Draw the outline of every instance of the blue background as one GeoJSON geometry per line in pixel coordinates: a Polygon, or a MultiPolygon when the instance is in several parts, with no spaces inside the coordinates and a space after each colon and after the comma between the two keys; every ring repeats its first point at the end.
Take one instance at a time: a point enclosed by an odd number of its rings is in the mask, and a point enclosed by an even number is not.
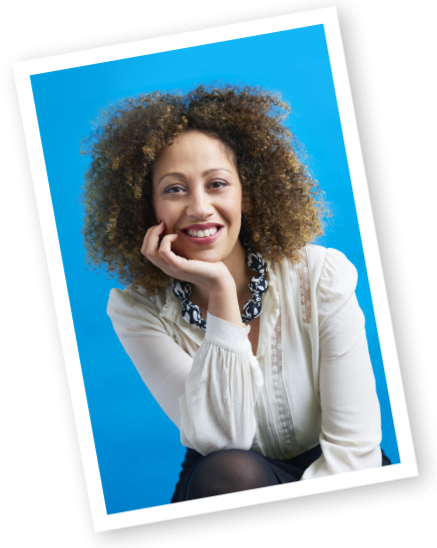
{"type": "Polygon", "coordinates": [[[326,223],[326,234],[315,243],[342,250],[358,269],[359,277],[357,296],[366,318],[366,329],[382,414],[383,436],[382,447],[395,464],[399,458],[368,281],[323,26],[309,27],[128,59],[35,75],[31,79],[63,262],[107,511],[109,514],[169,503],[185,452],[179,441],[179,433],[154,400],[119,343],[106,312],[109,290],[120,285],[114,280],[85,269],[85,253],[80,232],[82,223],[81,188],[89,159],[79,155],[81,138],[90,132],[92,122],[103,107],[122,98],[145,92],[178,90],[187,91],[195,86],[216,80],[223,83],[259,85],[273,91],[279,91],[293,109],[287,123],[307,150],[310,170],[324,191],[334,216],[326,223]]]}

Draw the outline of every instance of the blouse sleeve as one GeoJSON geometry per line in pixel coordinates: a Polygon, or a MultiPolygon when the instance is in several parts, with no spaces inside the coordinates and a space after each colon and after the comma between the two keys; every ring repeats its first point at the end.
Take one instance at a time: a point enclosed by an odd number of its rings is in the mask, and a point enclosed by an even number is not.
{"type": "Polygon", "coordinates": [[[236,448],[249,450],[252,445],[256,427],[254,409],[259,388],[263,385],[263,380],[257,359],[253,355],[248,336],[251,327],[239,327],[218,318],[208,313],[205,338],[197,353],[191,370],[185,382],[185,394],[180,398],[181,420],[185,435],[194,448],[204,455],[220,450],[236,448]]]}
{"type": "Polygon", "coordinates": [[[355,294],[357,279],[356,269],[340,251],[328,249],[324,266],[317,290],[317,301],[319,317],[320,379],[320,398],[322,413],[320,441],[323,455],[304,472],[303,480],[329,475],[381,466],[381,426],[380,411],[375,382],[366,339],[364,316],[358,304],[355,294]]]}
{"type": "Polygon", "coordinates": [[[180,429],[180,414],[178,402],[179,397],[184,393],[184,383],[192,365],[193,360],[172,338],[165,324],[159,316],[159,310],[150,299],[141,296],[137,298],[129,294],[128,290],[111,289],[107,312],[112,321],[115,332],[141,377],[151,393],[163,410],[176,426],[180,429]]]}
{"type": "Polygon", "coordinates": [[[166,326],[159,316],[159,310],[149,299],[143,298],[138,302],[124,291],[116,289],[111,291],[107,310],[119,339],[151,393],[164,411],[180,430],[182,443],[205,455],[221,449],[236,448],[250,449],[255,432],[254,406],[258,389],[263,384],[262,375],[248,339],[249,328],[234,325],[208,314],[206,335],[193,360],[173,339],[166,326]]]}

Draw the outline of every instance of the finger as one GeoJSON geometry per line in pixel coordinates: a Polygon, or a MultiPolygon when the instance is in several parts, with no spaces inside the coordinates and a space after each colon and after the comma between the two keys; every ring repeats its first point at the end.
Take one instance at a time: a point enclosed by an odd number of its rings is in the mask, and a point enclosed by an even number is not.
{"type": "Polygon", "coordinates": [[[144,238],[143,243],[141,250],[142,254],[149,258],[148,256],[152,251],[152,253],[157,250],[160,238],[165,229],[164,223],[163,221],[156,225],[155,225],[148,229],[144,238]]]}
{"type": "MultiPolygon", "coordinates": [[[[165,226],[163,222],[150,228],[146,235],[142,251],[146,258],[165,273],[170,276],[174,275],[169,266],[161,256],[159,252],[160,239],[164,236],[165,226]]],[[[175,236],[173,234],[167,236],[175,236]]]]}
{"type": "Polygon", "coordinates": [[[159,247],[159,251],[160,255],[169,255],[167,254],[175,255],[171,247],[172,243],[177,239],[179,235],[176,233],[172,234],[170,234],[163,237],[160,243],[159,247]]]}
{"type": "Polygon", "coordinates": [[[170,268],[176,272],[180,272],[181,270],[185,270],[185,268],[188,263],[187,259],[175,254],[171,247],[172,243],[178,238],[178,234],[172,234],[164,237],[161,243],[158,253],[161,258],[170,268]]]}
{"type": "Polygon", "coordinates": [[[175,273],[173,270],[172,266],[173,262],[172,257],[175,259],[179,258],[171,251],[171,242],[178,238],[178,234],[170,234],[163,237],[161,241],[160,247],[156,249],[153,253],[149,254],[150,260],[159,268],[170,277],[175,277],[175,273]],[[161,248],[164,241],[164,248],[168,253],[161,254],[161,248]]]}
{"type": "Polygon", "coordinates": [[[161,256],[158,246],[159,244],[159,231],[156,235],[156,230],[153,230],[148,236],[147,240],[145,240],[145,249],[142,249],[142,252],[147,259],[165,273],[169,276],[173,276],[173,273],[170,267],[161,256]]]}
{"type": "Polygon", "coordinates": [[[148,241],[150,237],[151,231],[153,230],[154,226],[151,226],[146,232],[144,236],[143,241],[141,248],[141,252],[144,256],[148,241]]]}

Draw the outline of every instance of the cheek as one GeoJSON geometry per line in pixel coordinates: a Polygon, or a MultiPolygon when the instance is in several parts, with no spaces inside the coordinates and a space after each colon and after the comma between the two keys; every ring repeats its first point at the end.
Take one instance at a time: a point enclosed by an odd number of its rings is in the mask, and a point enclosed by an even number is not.
{"type": "Polygon", "coordinates": [[[176,216],[174,210],[170,204],[166,203],[156,200],[153,205],[154,205],[155,214],[157,222],[164,221],[166,226],[166,232],[172,231],[176,221],[176,216]]]}
{"type": "Polygon", "coordinates": [[[154,201],[153,206],[154,210],[157,221],[158,222],[160,222],[162,220],[163,216],[163,212],[161,207],[155,202],[154,201]]]}
{"type": "Polygon", "coordinates": [[[171,209],[172,204],[167,200],[166,200],[162,194],[153,189],[152,202],[156,218],[157,218],[157,222],[163,220],[165,221],[168,215],[172,208],[171,209]]]}
{"type": "Polygon", "coordinates": [[[230,222],[236,229],[241,224],[241,220],[242,212],[241,203],[236,199],[231,202],[225,207],[225,211],[227,211],[227,215],[230,222]]]}

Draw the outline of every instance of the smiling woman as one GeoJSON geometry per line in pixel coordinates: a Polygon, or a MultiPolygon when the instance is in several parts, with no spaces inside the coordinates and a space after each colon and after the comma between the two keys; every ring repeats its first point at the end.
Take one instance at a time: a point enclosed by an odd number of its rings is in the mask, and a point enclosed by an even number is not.
{"type": "MultiPolygon", "coordinates": [[[[176,254],[189,259],[198,259],[211,262],[218,262],[228,257],[237,243],[241,227],[242,203],[242,189],[236,165],[231,156],[221,141],[198,131],[189,131],[179,136],[171,147],[164,151],[155,163],[153,177],[153,203],[157,221],[164,221],[167,233],[176,233],[182,237],[173,241],[172,246],[176,254]],[[214,230],[214,234],[210,234],[209,229],[214,230]],[[211,247],[212,242],[218,242],[211,247]],[[204,234],[205,229],[209,234],[204,234]]],[[[244,248],[238,243],[241,253],[244,248]]]]}
{"type": "Polygon", "coordinates": [[[281,120],[289,108],[274,94],[255,88],[228,87],[210,90],[200,87],[185,96],[152,94],[126,100],[113,108],[87,145],[93,159],[86,177],[84,237],[90,258],[97,265],[105,263],[128,287],[111,291],[108,308],[117,335],[155,399],[179,429],[187,454],[172,502],[301,480],[389,464],[380,448],[381,434],[380,413],[364,326],[364,318],[355,296],[357,271],[341,252],[310,244],[321,231],[322,202],[316,185],[300,161],[293,136],[281,120]]]}
{"type": "Polygon", "coordinates": [[[211,290],[220,283],[230,282],[224,289],[225,296],[232,296],[234,283],[241,298],[251,296],[248,287],[252,276],[245,264],[246,253],[239,239],[242,211],[242,188],[235,164],[222,142],[199,131],[187,131],[177,138],[171,147],[165,150],[155,163],[153,177],[153,202],[156,218],[163,223],[157,233],[173,234],[170,239],[174,254],[168,254],[165,244],[158,251],[156,239],[148,246],[150,238],[146,235],[143,247],[145,256],[169,276],[180,277],[176,270],[182,266],[185,280],[193,283],[194,289],[192,297],[204,315],[209,306],[210,313],[218,312],[217,307],[222,307],[221,319],[243,326],[237,304],[233,298],[223,300],[223,295],[217,303],[211,296],[211,290]],[[208,278],[208,284],[198,277],[200,273],[208,278]],[[188,268],[192,268],[191,276],[184,271],[188,268]],[[172,260],[180,262],[173,265],[172,260]],[[203,264],[193,263],[201,260],[203,264]],[[210,228],[215,232],[210,234],[210,228]],[[189,260],[184,262],[181,258],[189,260]]]}

